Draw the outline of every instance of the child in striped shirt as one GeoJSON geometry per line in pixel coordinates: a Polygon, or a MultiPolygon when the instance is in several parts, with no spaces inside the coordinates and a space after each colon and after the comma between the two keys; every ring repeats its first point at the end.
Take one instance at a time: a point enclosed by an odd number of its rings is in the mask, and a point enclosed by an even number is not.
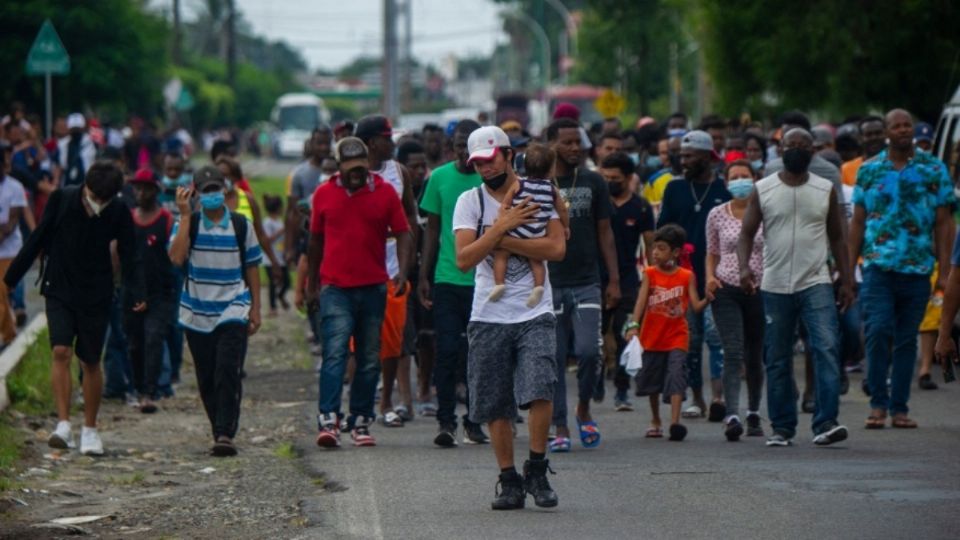
{"type": "MultiPolygon", "coordinates": [[[[533,144],[528,149],[524,157],[524,166],[527,177],[521,178],[504,198],[502,208],[506,210],[529,199],[529,203],[539,205],[539,211],[533,217],[533,222],[518,227],[507,233],[512,237],[522,239],[545,237],[548,222],[555,208],[569,239],[569,220],[568,209],[560,198],[553,179],[556,159],[556,152],[545,145],[533,144]]],[[[505,250],[498,249],[493,252],[493,268],[495,284],[488,297],[488,301],[495,302],[502,297],[506,289],[505,283],[510,253],[505,250]]],[[[534,278],[534,287],[527,300],[526,305],[531,308],[537,306],[542,298],[546,276],[546,267],[543,260],[527,259],[534,278]]]]}

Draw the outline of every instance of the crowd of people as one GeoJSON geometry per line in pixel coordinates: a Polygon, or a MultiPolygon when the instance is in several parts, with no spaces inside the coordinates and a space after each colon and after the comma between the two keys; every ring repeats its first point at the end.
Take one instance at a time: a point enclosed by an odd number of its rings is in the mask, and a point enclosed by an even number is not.
{"type": "Polygon", "coordinates": [[[765,436],[767,446],[792,446],[801,411],[811,414],[812,443],[827,446],[848,439],[851,431],[839,422],[839,397],[849,391],[848,372],[866,370],[862,391],[871,397],[864,428],[916,428],[908,410],[912,385],[935,391],[932,366],[938,358],[949,383],[956,355],[953,319],[960,305],[960,249],[954,247],[957,192],[948,167],[929,152],[933,129],[902,110],[814,126],[803,112],[785,112],[770,130],[749,120],[706,116],[695,127],[679,112],[661,122],[646,116],[626,130],[616,118],[585,127],[575,106],[562,102],[541,137],[532,137],[515,120],[487,126],[472,119],[400,134],[382,114],[315,128],[288,180],[288,199],[264,196],[262,209],[228,139],[211,143],[209,164],[191,165],[189,135],[159,139],[139,129],[94,131],[79,112],[59,120],[48,142],[17,106],[3,121],[3,181],[0,185],[0,336],[9,345],[23,312],[23,278],[38,258],[53,355],[52,378],[58,418],[49,446],[72,449],[70,360],[80,358],[84,416],[79,450],[86,455],[104,453],[96,425],[100,398],[127,398],[145,414],[158,412],[157,400],[174,393],[186,340],[217,456],[235,455],[248,338],[261,328],[260,263],[267,267],[269,314],[288,308],[286,293],[292,287],[295,306],[308,314],[310,351],[318,358],[317,446],[333,449],[347,436],[357,448],[376,445],[373,427],[399,428],[419,415],[437,421],[433,445],[491,444],[500,470],[493,509],[523,509],[528,493],[541,508],[557,506],[547,454],[601,446],[603,431],[591,411],[603,402],[612,379],[615,411],[634,411],[633,397],[648,397],[651,418],[643,437],[683,441],[694,418],[718,423],[726,441],[765,436]],[[518,423],[529,429],[529,457],[518,472],[513,447],[518,423]],[[806,356],[803,390],[794,379],[793,360],[799,351],[806,356]],[[568,410],[567,371],[573,372],[577,390],[568,410]],[[711,396],[704,393],[705,345],[711,396]],[[640,353],[639,369],[619,359],[640,353]],[[670,407],[669,422],[660,417],[660,402],[670,407]],[[746,408],[741,412],[740,391],[746,380],[746,408]],[[765,385],[767,428],[760,407],[765,385]],[[105,345],[106,383],[100,367],[105,345]]]}

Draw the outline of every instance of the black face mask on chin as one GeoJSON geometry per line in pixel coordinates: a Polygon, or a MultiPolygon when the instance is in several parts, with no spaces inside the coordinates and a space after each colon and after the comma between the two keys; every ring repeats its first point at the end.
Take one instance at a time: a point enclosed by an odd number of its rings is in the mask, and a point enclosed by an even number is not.
{"type": "Polygon", "coordinates": [[[801,174],[807,171],[813,156],[812,152],[799,148],[793,148],[785,150],[782,157],[784,168],[789,172],[795,174],[801,174]]]}
{"type": "Polygon", "coordinates": [[[493,177],[489,178],[483,178],[482,180],[484,184],[488,187],[490,191],[496,191],[500,189],[505,183],[508,177],[506,170],[505,171],[493,177]]]}
{"type": "Polygon", "coordinates": [[[622,182],[609,182],[608,185],[609,192],[612,197],[618,197],[622,195],[625,189],[622,182]]]}

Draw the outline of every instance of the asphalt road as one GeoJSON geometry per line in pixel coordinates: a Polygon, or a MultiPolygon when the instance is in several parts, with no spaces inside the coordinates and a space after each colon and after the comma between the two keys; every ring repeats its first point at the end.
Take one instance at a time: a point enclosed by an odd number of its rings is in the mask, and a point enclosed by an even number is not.
{"type": "MultiPolygon", "coordinates": [[[[644,406],[632,413],[614,412],[609,398],[594,409],[604,437],[600,448],[588,451],[576,444],[572,453],[548,456],[557,474],[550,479],[561,500],[558,509],[538,510],[529,497],[526,510],[494,513],[490,507],[498,472],[489,446],[438,449],[431,444],[436,427],[432,419],[420,418],[402,428],[376,427],[377,448],[321,450],[306,436],[300,442],[309,473],[326,476],[328,493],[303,502],[311,524],[318,524],[303,537],[348,538],[462,538],[466,539],[573,538],[956,538],[960,511],[960,384],[943,385],[935,392],[914,391],[913,416],[920,424],[919,430],[863,430],[869,401],[859,389],[860,374],[853,374],[850,394],[842,398],[840,419],[850,427],[852,437],[840,445],[823,448],[812,445],[808,415],[803,415],[795,447],[767,448],[759,437],[729,444],[722,435],[720,425],[701,420],[688,421],[689,437],[680,443],[641,437],[650,415],[644,406]]],[[[525,458],[527,438],[522,424],[516,447],[518,464],[525,458]]],[[[314,408],[304,410],[304,424],[312,429],[314,408]]]]}

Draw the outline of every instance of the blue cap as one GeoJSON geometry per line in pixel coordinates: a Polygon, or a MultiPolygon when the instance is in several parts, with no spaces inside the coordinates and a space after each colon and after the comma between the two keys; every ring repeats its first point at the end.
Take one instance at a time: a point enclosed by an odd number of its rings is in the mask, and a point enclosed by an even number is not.
{"type": "Polygon", "coordinates": [[[929,124],[924,122],[920,122],[915,125],[915,135],[914,137],[916,141],[932,141],[934,132],[933,127],[929,124]]]}

